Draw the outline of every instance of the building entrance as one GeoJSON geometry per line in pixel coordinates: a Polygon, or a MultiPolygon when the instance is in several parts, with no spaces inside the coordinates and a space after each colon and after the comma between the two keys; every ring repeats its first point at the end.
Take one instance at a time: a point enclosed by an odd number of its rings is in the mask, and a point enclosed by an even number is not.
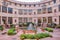
{"type": "Polygon", "coordinates": [[[41,19],[38,19],[38,26],[41,26],[41,19]]]}

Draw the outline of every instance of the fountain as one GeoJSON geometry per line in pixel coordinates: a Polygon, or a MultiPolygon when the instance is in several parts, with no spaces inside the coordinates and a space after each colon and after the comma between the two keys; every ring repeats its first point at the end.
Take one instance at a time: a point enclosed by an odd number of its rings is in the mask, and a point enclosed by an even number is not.
{"type": "Polygon", "coordinates": [[[27,30],[24,30],[24,34],[35,34],[36,33],[36,29],[33,25],[31,22],[27,28],[27,30]]]}
{"type": "Polygon", "coordinates": [[[30,23],[27,29],[28,30],[35,30],[37,29],[33,26],[34,25],[30,23]]]}

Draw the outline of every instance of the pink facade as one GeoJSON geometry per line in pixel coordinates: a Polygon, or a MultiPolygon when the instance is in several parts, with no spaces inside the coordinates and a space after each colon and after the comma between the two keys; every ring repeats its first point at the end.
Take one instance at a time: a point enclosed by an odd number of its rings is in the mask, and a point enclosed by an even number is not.
{"type": "Polygon", "coordinates": [[[60,0],[45,0],[45,1],[41,1],[41,2],[30,2],[30,3],[26,3],[26,2],[17,2],[18,1],[6,0],[6,1],[3,0],[0,0],[0,6],[2,7],[0,8],[0,24],[3,24],[3,21],[5,21],[5,23],[10,24],[10,23],[17,24],[19,23],[33,22],[33,23],[42,23],[42,22],[49,23],[53,22],[53,23],[59,24],[60,23],[60,20],[59,19],[60,19],[59,15],[60,16],[60,11],[59,10],[60,10],[59,4],[60,5],[60,0]],[[7,9],[4,9],[2,6],[7,7],[7,9]],[[9,7],[10,9],[8,9],[9,7]],[[11,8],[13,8],[11,9],[11,8]],[[8,10],[10,10],[8,11],[8,10]],[[4,2],[5,2],[5,3],[4,2]],[[7,10],[7,11],[6,11],[7,10]],[[12,11],[11,10],[12,10],[12,11]],[[10,20],[10,21],[9,21],[10,20]]]}

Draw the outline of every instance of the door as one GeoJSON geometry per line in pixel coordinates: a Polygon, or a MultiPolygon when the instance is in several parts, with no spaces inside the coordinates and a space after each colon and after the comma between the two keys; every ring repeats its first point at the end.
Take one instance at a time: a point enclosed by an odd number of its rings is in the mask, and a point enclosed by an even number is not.
{"type": "Polygon", "coordinates": [[[41,19],[38,19],[38,26],[41,26],[41,19]]]}

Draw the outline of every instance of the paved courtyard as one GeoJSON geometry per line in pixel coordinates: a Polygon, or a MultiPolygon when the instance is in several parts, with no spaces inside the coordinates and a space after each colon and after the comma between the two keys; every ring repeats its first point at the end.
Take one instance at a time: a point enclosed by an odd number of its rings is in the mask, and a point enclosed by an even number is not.
{"type": "MultiPolygon", "coordinates": [[[[21,29],[20,32],[13,36],[8,36],[7,34],[5,35],[1,35],[0,33],[0,40],[20,40],[19,37],[19,35],[23,33],[21,29]]],[[[50,34],[54,35],[53,36],[53,38],[49,38],[39,39],[42,40],[60,40],[60,29],[54,29],[54,32],[50,34]]]]}

